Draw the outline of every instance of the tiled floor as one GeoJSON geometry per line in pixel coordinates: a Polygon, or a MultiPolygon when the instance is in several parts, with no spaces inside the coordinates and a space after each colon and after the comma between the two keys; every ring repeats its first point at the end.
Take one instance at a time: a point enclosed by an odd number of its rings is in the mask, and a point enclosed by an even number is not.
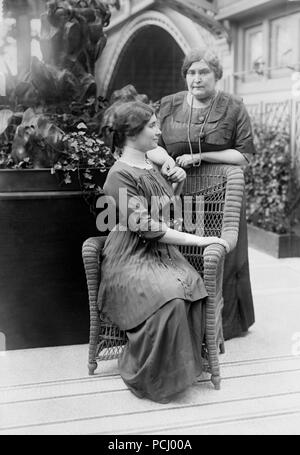
{"type": "Polygon", "coordinates": [[[88,377],[86,368],[87,346],[73,346],[20,351],[11,351],[0,357],[0,434],[189,434],[300,434],[300,258],[275,259],[251,248],[250,253],[251,273],[256,312],[256,323],[247,336],[226,342],[226,352],[221,358],[222,385],[220,391],[215,391],[209,380],[205,379],[182,394],[173,403],[162,405],[136,398],[128,391],[118,374],[116,361],[103,362],[99,368],[100,376],[88,377]]]}

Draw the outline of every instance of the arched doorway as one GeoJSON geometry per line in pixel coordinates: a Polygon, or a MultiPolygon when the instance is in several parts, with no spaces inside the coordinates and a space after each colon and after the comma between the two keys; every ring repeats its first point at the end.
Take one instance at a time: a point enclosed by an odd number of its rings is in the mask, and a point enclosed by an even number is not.
{"type": "Polygon", "coordinates": [[[142,28],[130,38],[123,50],[115,67],[109,86],[107,94],[109,98],[113,91],[119,89],[128,84],[133,84],[139,93],[146,93],[153,102],[168,94],[183,90],[185,86],[181,76],[181,66],[184,56],[183,51],[169,33],[160,27],[155,25],[150,25],[142,28]]]}

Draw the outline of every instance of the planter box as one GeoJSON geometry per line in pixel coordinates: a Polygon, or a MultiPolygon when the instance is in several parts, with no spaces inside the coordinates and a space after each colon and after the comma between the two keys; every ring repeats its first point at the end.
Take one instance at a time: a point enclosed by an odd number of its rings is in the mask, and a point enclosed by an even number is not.
{"type": "MultiPolygon", "coordinates": [[[[51,168],[47,169],[5,169],[0,169],[0,193],[5,193],[50,191],[63,191],[67,192],[76,191],[81,191],[80,181],[77,172],[70,172],[73,181],[69,184],[65,184],[63,181],[63,175],[61,171],[56,172],[55,174],[51,174],[51,168]]],[[[95,182],[101,186],[106,178],[107,172],[102,172],[92,169],[91,171],[93,175],[95,182]]]]}
{"type": "Polygon", "coordinates": [[[248,238],[249,246],[257,249],[267,253],[277,258],[294,257],[300,257],[300,236],[293,234],[277,234],[257,227],[252,225],[248,224],[248,238]]]}
{"type": "MultiPolygon", "coordinates": [[[[77,183],[61,186],[56,176],[44,170],[0,170],[0,299],[0,331],[6,336],[6,349],[18,349],[88,343],[89,319],[88,298],[85,275],[81,255],[82,244],[87,237],[101,235],[96,228],[96,221],[84,199],[77,183]]],[[[98,183],[103,185],[106,175],[100,174],[98,183]]]]}

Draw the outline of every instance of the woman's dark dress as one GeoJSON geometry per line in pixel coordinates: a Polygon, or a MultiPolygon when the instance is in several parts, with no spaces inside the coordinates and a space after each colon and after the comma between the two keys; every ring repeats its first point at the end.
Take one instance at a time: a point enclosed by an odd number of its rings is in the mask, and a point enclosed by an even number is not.
{"type": "Polygon", "coordinates": [[[110,169],[104,188],[105,195],[112,197],[118,207],[119,222],[110,233],[105,244],[101,266],[101,282],[99,290],[98,303],[103,315],[122,329],[127,331],[128,343],[119,361],[120,374],[127,385],[137,396],[150,398],[155,401],[164,401],[193,383],[202,370],[201,350],[204,333],[204,316],[203,300],[207,295],[202,279],[175,246],[157,242],[169,228],[164,219],[149,214],[147,207],[151,206],[153,196],[158,196],[166,208],[173,196],[172,188],[157,170],[135,168],[119,161],[110,169]],[[119,190],[126,191],[126,197],[120,195],[119,190]]]}
{"type": "MultiPolygon", "coordinates": [[[[193,153],[200,153],[198,144],[200,131],[204,122],[203,135],[201,142],[201,152],[219,151],[230,149],[235,149],[241,152],[248,161],[255,152],[252,137],[250,120],[245,107],[240,98],[223,92],[219,92],[205,123],[205,119],[209,110],[193,109],[190,126],[190,137],[193,153]]],[[[224,301],[223,316],[223,324],[224,338],[229,339],[240,335],[254,323],[254,311],[249,272],[247,228],[244,198],[241,216],[238,242],[236,248],[226,256],[224,269],[223,292],[224,301]]],[[[162,134],[160,143],[175,160],[177,156],[190,153],[188,141],[188,127],[190,112],[190,107],[187,102],[187,92],[180,92],[161,99],[160,118],[162,134]]]]}

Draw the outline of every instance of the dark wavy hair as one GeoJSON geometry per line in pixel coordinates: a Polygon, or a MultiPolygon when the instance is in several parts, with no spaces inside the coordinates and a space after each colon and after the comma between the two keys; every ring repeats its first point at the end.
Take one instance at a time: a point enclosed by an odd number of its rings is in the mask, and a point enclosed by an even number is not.
{"type": "Polygon", "coordinates": [[[216,80],[220,80],[223,75],[223,69],[219,59],[216,54],[205,48],[198,48],[194,49],[187,54],[183,62],[181,71],[184,79],[186,79],[187,72],[192,64],[199,61],[204,60],[212,71],[214,72],[216,80]]]}
{"type": "Polygon", "coordinates": [[[154,110],[148,105],[140,101],[136,101],[124,102],[118,101],[107,109],[104,115],[101,128],[101,132],[105,142],[111,149],[113,153],[116,147],[120,149],[124,147],[127,137],[131,137],[135,136],[141,132],[149,121],[154,113],[154,110]]]}

